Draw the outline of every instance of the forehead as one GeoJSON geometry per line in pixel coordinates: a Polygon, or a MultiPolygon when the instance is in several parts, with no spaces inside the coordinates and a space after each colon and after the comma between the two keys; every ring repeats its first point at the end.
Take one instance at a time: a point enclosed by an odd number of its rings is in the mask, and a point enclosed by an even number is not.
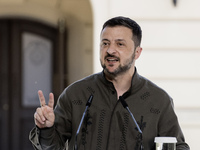
{"type": "Polygon", "coordinates": [[[113,38],[111,39],[115,38],[124,39],[128,38],[132,39],[132,30],[126,27],[122,26],[116,26],[114,27],[106,27],[102,30],[101,35],[101,39],[108,38],[113,38]]]}

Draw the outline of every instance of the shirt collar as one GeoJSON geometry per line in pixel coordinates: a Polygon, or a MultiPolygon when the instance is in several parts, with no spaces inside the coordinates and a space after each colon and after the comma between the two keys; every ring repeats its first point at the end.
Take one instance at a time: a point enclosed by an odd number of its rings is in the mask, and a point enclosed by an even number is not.
{"type": "MultiPolygon", "coordinates": [[[[124,98],[128,97],[131,93],[136,93],[141,87],[143,85],[142,82],[141,78],[143,78],[138,74],[136,66],[135,69],[134,73],[132,77],[131,86],[129,90],[123,94],[124,98]]],[[[103,71],[102,70],[101,74],[104,84],[107,84],[105,85],[111,88],[114,88],[113,83],[107,80],[103,71]]]]}

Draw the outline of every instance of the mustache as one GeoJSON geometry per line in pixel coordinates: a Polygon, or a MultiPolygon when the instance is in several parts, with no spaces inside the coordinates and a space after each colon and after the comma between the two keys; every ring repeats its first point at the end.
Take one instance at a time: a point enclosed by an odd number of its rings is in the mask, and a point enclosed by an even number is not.
{"type": "Polygon", "coordinates": [[[114,55],[108,54],[104,57],[104,59],[111,58],[115,58],[119,60],[120,58],[114,55]]]}

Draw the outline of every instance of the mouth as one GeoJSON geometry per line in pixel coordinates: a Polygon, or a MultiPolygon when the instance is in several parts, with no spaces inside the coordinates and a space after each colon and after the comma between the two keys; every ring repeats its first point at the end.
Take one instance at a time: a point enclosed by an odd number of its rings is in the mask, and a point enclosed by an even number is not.
{"type": "Polygon", "coordinates": [[[106,57],[105,60],[109,62],[118,62],[119,60],[119,58],[113,57],[106,57]]]}

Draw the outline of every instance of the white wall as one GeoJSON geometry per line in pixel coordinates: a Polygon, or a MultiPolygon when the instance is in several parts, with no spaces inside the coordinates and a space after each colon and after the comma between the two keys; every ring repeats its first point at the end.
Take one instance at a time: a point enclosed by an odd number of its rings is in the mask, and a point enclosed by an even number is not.
{"type": "Polygon", "coordinates": [[[175,8],[171,0],[128,0],[104,0],[100,2],[93,0],[91,0],[94,13],[94,71],[97,72],[102,70],[99,62],[99,36],[102,25],[109,18],[116,16],[127,16],[137,21],[141,25],[143,32],[142,46],[143,50],[142,54],[136,63],[137,68],[140,74],[150,79],[168,92],[173,97],[175,106],[175,110],[178,116],[180,124],[184,133],[187,142],[190,146],[192,150],[198,150],[198,135],[200,135],[200,99],[198,95],[200,91],[200,70],[198,66],[200,65],[200,41],[199,43],[200,35],[200,8],[199,10],[200,1],[196,0],[179,0],[175,8]]]}

